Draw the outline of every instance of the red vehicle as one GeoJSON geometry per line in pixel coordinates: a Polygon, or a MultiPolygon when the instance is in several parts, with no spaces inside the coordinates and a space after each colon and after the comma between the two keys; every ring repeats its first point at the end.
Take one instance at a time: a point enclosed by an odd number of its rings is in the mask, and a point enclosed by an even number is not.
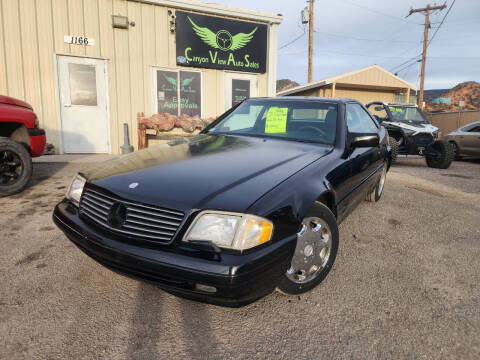
{"type": "Polygon", "coordinates": [[[10,195],[22,191],[28,183],[32,174],[32,157],[42,156],[46,142],[45,131],[38,127],[38,120],[31,105],[20,100],[5,96],[0,95],[0,197],[10,195]]]}

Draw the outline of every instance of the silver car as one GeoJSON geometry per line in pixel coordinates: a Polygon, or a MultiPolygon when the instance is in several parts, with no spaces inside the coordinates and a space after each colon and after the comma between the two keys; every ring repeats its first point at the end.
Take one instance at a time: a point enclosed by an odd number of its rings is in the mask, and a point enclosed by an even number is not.
{"type": "Polygon", "coordinates": [[[480,121],[474,122],[464,126],[452,132],[445,136],[445,140],[449,141],[452,145],[454,149],[455,155],[455,159],[457,160],[464,156],[471,156],[480,157],[480,121]]]}

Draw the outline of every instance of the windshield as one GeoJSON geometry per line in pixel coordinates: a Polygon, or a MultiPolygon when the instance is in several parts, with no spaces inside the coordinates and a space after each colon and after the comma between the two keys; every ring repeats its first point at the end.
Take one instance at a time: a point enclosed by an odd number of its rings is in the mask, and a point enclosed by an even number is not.
{"type": "Polygon", "coordinates": [[[397,121],[405,121],[419,123],[428,123],[423,114],[421,110],[416,107],[398,106],[388,106],[394,120],[397,121]]]}
{"type": "Polygon", "coordinates": [[[314,101],[290,100],[248,100],[243,103],[207,132],[215,134],[228,134],[261,137],[268,137],[328,144],[333,144],[335,139],[337,115],[337,105],[333,103],[314,101]]]}

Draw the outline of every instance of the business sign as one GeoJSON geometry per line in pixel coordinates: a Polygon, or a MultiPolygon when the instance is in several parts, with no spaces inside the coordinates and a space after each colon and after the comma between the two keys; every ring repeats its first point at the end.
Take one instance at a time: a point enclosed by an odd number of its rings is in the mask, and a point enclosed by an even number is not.
{"type": "Polygon", "coordinates": [[[231,20],[223,18],[208,16],[180,11],[176,11],[176,45],[177,65],[232,70],[246,72],[265,73],[266,69],[267,34],[267,25],[255,23],[231,20]]]}

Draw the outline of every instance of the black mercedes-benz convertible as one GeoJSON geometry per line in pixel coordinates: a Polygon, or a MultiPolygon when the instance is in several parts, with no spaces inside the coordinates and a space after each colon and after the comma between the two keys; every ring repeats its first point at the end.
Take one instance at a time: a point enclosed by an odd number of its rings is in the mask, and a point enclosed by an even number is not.
{"type": "Polygon", "coordinates": [[[362,200],[377,201],[381,197],[389,164],[390,149],[386,132],[358,101],[346,99],[280,97],[250,99],[227,111],[197,136],[153,147],[108,161],[93,169],[75,176],[64,200],[57,205],[53,214],[54,221],[70,240],[93,259],[117,272],[156,283],[162,288],[174,294],[221,305],[238,306],[252,302],[276,289],[287,294],[298,294],[312,289],[326,277],[335,260],[339,243],[338,225],[362,200]]]}

